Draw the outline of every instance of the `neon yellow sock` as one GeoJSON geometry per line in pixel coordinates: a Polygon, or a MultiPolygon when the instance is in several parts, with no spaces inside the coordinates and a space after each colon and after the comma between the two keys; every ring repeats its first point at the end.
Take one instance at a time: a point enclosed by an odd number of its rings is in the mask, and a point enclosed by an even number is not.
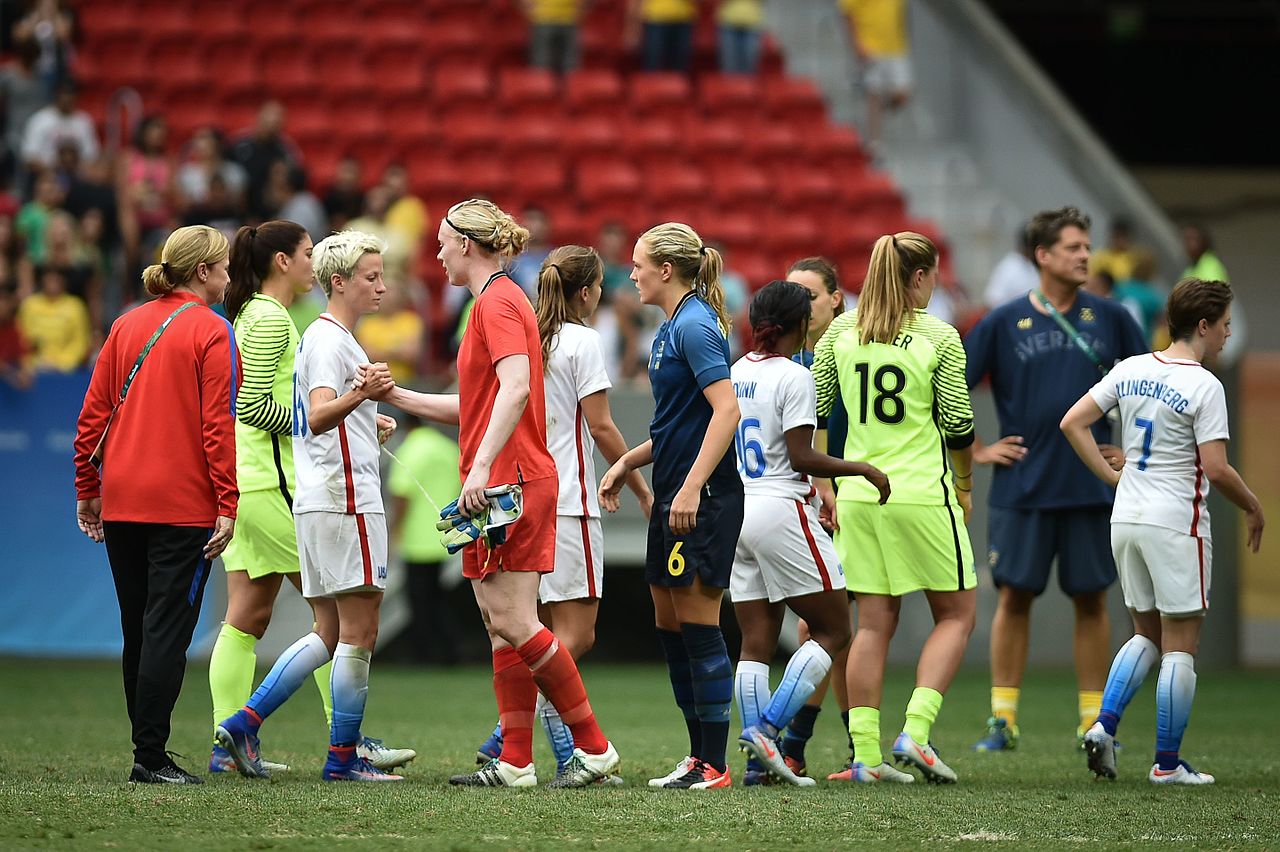
{"type": "Polygon", "coordinates": [[[1097,720],[1102,705],[1103,691],[1089,690],[1080,690],[1078,694],[1078,706],[1080,721],[1080,733],[1087,731],[1097,720]]]}
{"type": "Polygon", "coordinates": [[[873,768],[878,767],[884,762],[880,743],[880,708],[863,706],[851,708],[849,712],[849,726],[850,736],[854,744],[855,760],[873,768]]]}
{"type": "Polygon", "coordinates": [[[215,727],[242,708],[251,695],[256,663],[255,649],[257,638],[224,622],[220,630],[211,654],[209,665],[209,679],[213,708],[213,723],[215,727]]]}
{"type": "Polygon", "coordinates": [[[928,744],[931,727],[937,717],[943,702],[943,695],[934,689],[926,687],[916,687],[909,701],[906,712],[904,731],[920,744],[928,744]]]}
{"type": "Polygon", "coordinates": [[[992,716],[998,719],[1004,719],[1010,729],[1016,727],[1018,706],[1020,691],[1020,687],[991,687],[991,698],[992,716]]]}
{"type": "Polygon", "coordinates": [[[332,659],[315,670],[313,676],[319,690],[326,719],[326,725],[331,729],[333,717],[333,705],[330,681],[330,677],[332,669],[332,659]]]}

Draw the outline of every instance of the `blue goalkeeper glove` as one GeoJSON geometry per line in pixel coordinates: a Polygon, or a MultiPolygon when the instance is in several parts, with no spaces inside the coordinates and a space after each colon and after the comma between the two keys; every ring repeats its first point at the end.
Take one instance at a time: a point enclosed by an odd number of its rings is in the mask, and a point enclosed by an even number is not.
{"type": "Polygon", "coordinates": [[[441,519],[437,524],[437,530],[441,532],[441,541],[450,555],[455,554],[479,538],[484,533],[477,521],[483,524],[487,519],[487,511],[476,519],[462,514],[455,500],[443,509],[440,514],[441,519]]]}

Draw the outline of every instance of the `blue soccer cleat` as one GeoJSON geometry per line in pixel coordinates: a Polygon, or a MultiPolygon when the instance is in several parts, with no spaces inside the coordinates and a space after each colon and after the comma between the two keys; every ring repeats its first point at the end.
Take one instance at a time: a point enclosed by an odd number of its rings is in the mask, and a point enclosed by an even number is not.
{"type": "Polygon", "coordinates": [[[973,750],[981,752],[991,752],[1017,749],[1019,734],[1017,726],[1009,726],[1005,719],[997,717],[988,718],[987,727],[987,734],[973,746],[973,750]]]}
{"type": "Polygon", "coordinates": [[[215,738],[218,744],[230,754],[238,771],[246,777],[269,778],[270,774],[262,763],[259,750],[259,738],[250,728],[246,721],[245,711],[240,710],[217,726],[215,730],[215,738]]]}
{"type": "Polygon", "coordinates": [[[322,780],[329,781],[379,782],[403,781],[403,776],[392,774],[378,769],[365,758],[356,756],[354,748],[335,749],[331,747],[322,772],[322,780]]]}
{"type": "Polygon", "coordinates": [[[477,750],[476,755],[476,765],[484,766],[492,760],[497,759],[501,756],[503,745],[503,740],[500,723],[477,750]]]}

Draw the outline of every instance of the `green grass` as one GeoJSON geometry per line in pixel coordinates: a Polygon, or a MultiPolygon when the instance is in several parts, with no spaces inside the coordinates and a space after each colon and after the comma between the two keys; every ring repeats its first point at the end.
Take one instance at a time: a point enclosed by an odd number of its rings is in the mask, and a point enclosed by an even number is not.
{"type": "MultiPolygon", "coordinates": [[[[681,848],[713,844],[722,849],[834,849],[874,842],[910,847],[1078,848],[1090,842],[1117,848],[1167,847],[1266,848],[1280,843],[1280,759],[1275,710],[1280,704],[1280,685],[1274,675],[1204,671],[1183,755],[1219,778],[1214,788],[1152,788],[1146,780],[1154,728],[1153,683],[1139,693],[1121,730],[1120,780],[1094,783],[1075,744],[1074,681],[1068,672],[1035,672],[1024,686],[1019,751],[983,756],[969,752],[987,714],[986,674],[963,672],[947,698],[933,738],[962,779],[958,786],[858,787],[822,782],[814,789],[771,787],[692,794],[648,789],[644,779],[666,772],[688,745],[662,668],[586,665],[593,705],[622,756],[627,788],[574,791],[458,789],[447,786],[447,775],[471,765],[474,748],[488,732],[495,715],[489,673],[480,669],[418,670],[375,665],[366,731],[420,751],[401,785],[324,784],[317,779],[327,741],[317,693],[310,683],[264,727],[264,753],[295,768],[266,782],[219,776],[198,787],[175,788],[125,784],[132,759],[117,668],[109,665],[0,660],[5,700],[0,707],[0,848],[79,847],[218,849],[312,848],[341,842],[343,848],[681,848]]],[[[203,770],[209,736],[207,670],[193,665],[177,709],[170,747],[187,755],[186,768],[203,770]]],[[[810,772],[821,777],[839,767],[846,752],[838,715],[829,700],[809,749],[810,772]]],[[[892,672],[885,693],[885,745],[896,734],[911,686],[909,672],[892,672]]],[[[540,732],[536,756],[540,769],[553,766],[540,732]]],[[[734,752],[729,765],[739,776],[744,757],[734,752]]]]}

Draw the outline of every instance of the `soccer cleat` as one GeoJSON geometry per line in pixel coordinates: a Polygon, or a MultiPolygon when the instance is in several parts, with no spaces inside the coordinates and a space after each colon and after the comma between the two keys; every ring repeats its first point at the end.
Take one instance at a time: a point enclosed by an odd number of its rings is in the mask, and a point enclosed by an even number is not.
{"type": "Polygon", "coordinates": [[[166,763],[157,769],[151,770],[135,762],[128,781],[130,783],[169,784],[203,784],[203,779],[191,774],[166,757],[166,763]]]}
{"type": "Polygon", "coordinates": [[[1103,777],[1113,779],[1117,778],[1114,737],[1108,733],[1100,722],[1096,722],[1083,737],[1083,747],[1086,753],[1088,768],[1094,773],[1096,778],[1103,777]]]}
{"type": "Polygon", "coordinates": [[[909,734],[904,731],[898,736],[892,748],[892,753],[895,760],[899,764],[913,766],[918,769],[929,783],[956,783],[957,774],[943,762],[931,744],[920,745],[909,734]]]}
{"type": "Polygon", "coordinates": [[[699,759],[694,759],[693,765],[682,775],[666,783],[662,786],[667,789],[692,789],[696,790],[728,788],[732,786],[731,779],[727,768],[723,771],[718,770],[706,762],[699,759]]]}
{"type": "MultiPolygon", "coordinates": [[[[846,771],[836,774],[842,776],[839,780],[843,780],[855,783],[914,783],[915,777],[899,770],[888,763],[882,763],[876,767],[870,767],[863,763],[854,761],[846,771]]],[[[835,780],[837,776],[833,775],[828,780],[835,780]]]]}
{"type": "Polygon", "coordinates": [[[500,757],[503,745],[503,739],[500,733],[500,726],[495,729],[479,748],[476,753],[476,763],[481,766],[485,765],[491,761],[500,757]]]}
{"type": "Polygon", "coordinates": [[[852,768],[854,761],[851,760],[844,769],[830,774],[826,777],[828,781],[852,781],[852,768]]]}
{"type": "Polygon", "coordinates": [[[346,765],[334,760],[331,752],[322,773],[322,780],[329,781],[380,782],[391,782],[404,780],[402,776],[385,772],[372,765],[370,761],[362,757],[357,758],[346,765]]]}
{"type": "MultiPolygon", "coordinates": [[[[211,774],[231,772],[237,771],[233,758],[230,753],[219,745],[214,745],[211,752],[208,770],[211,774]]],[[[291,767],[286,764],[272,762],[261,758],[262,767],[270,773],[281,773],[290,771],[291,767]]]]}
{"type": "Polygon", "coordinates": [[[816,780],[796,774],[782,755],[777,742],[758,727],[753,725],[743,730],[738,740],[740,749],[751,754],[772,774],[787,783],[797,786],[815,786],[816,780]]]}
{"type": "Polygon", "coordinates": [[[770,786],[777,785],[779,782],[777,778],[767,770],[755,767],[750,764],[754,761],[749,761],[748,767],[745,771],[743,777],[743,786],[747,787],[758,786],[770,786]]]}
{"type": "Polygon", "coordinates": [[[658,788],[664,787],[667,783],[684,775],[693,765],[696,759],[691,756],[687,756],[681,760],[673,771],[664,776],[656,778],[649,779],[648,786],[658,788]]]}
{"type": "Polygon", "coordinates": [[[546,785],[549,789],[586,787],[612,774],[621,761],[611,742],[607,744],[606,751],[597,755],[591,755],[578,748],[574,749],[573,754],[562,771],[558,773],[556,779],[546,785]]]}
{"type": "Polygon", "coordinates": [[[246,777],[269,778],[270,774],[262,764],[259,751],[259,737],[245,725],[242,717],[243,711],[238,711],[215,728],[215,738],[219,745],[230,754],[238,771],[246,777]]]}
{"type": "Polygon", "coordinates": [[[1197,771],[1184,760],[1180,760],[1178,766],[1172,770],[1162,770],[1158,764],[1153,764],[1148,777],[1149,781],[1154,784],[1195,785],[1209,785],[1214,784],[1215,780],[1214,776],[1197,771]]]}
{"type": "Polygon", "coordinates": [[[1017,748],[1019,737],[1019,731],[1016,725],[1010,726],[1005,719],[998,717],[990,717],[987,723],[988,727],[986,736],[973,745],[973,750],[981,752],[1012,750],[1017,748]]]}
{"type": "Polygon", "coordinates": [[[368,760],[371,765],[380,770],[389,770],[407,764],[416,758],[416,752],[412,749],[386,747],[381,739],[365,737],[357,746],[356,751],[357,756],[368,760]]]}
{"type": "Polygon", "coordinates": [[[472,773],[450,776],[449,783],[456,786],[487,787],[525,787],[536,786],[537,780],[533,762],[522,768],[504,762],[494,757],[478,770],[472,773]]]}

